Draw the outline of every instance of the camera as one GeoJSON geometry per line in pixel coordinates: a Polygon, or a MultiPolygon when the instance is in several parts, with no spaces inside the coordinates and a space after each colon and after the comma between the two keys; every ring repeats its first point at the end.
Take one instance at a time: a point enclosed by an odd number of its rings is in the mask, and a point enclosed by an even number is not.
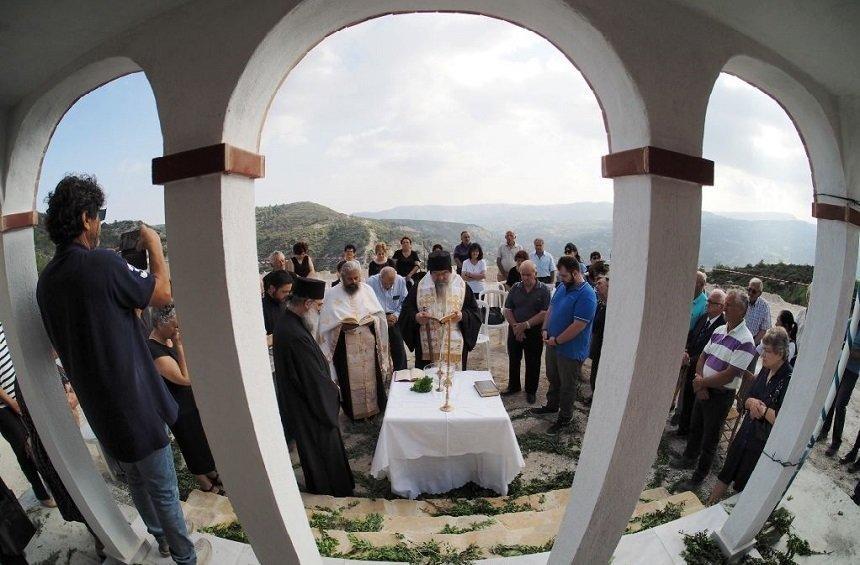
{"type": "Polygon", "coordinates": [[[120,255],[131,265],[139,269],[144,270],[148,269],[148,256],[146,250],[139,250],[137,248],[140,236],[140,229],[136,229],[121,234],[120,239],[120,255]]]}

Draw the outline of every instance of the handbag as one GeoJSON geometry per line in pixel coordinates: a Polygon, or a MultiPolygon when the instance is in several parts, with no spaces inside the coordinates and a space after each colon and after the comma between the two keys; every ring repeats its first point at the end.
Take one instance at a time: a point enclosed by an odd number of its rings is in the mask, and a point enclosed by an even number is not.
{"type": "Polygon", "coordinates": [[[25,548],[35,534],[36,529],[21,506],[14,494],[0,478],[0,549],[4,555],[18,555],[23,554],[25,548]]]}

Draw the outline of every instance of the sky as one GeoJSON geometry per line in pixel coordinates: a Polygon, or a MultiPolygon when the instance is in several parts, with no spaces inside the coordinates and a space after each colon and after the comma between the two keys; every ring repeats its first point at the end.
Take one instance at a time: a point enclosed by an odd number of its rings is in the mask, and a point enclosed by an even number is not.
{"type": "MultiPolygon", "coordinates": [[[[267,177],[256,182],[257,205],[310,200],[347,213],[382,210],[393,206],[444,203],[473,204],[499,202],[544,204],[612,200],[612,183],[600,177],[600,157],[607,152],[606,134],[597,100],[580,73],[555,47],[534,33],[508,23],[479,16],[455,14],[413,14],[381,17],[340,31],[319,44],[291,72],[275,96],[262,135],[261,153],[267,157],[267,177]]],[[[703,154],[716,162],[716,186],[704,188],[703,207],[710,211],[787,213],[809,222],[812,188],[809,166],[801,140],[788,116],[774,100],[739,79],[722,74],[715,86],[708,109],[703,154]]],[[[38,202],[44,211],[44,197],[66,172],[93,172],[108,192],[108,219],[141,219],[156,224],[164,221],[162,188],[150,185],[150,160],[163,152],[153,93],[142,73],[115,80],[79,100],[59,123],[43,163],[38,202]]]]}

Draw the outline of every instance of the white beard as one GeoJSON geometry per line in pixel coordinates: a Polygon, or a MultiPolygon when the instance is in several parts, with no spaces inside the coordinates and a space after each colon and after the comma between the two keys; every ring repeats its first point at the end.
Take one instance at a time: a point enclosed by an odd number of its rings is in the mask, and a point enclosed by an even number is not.
{"type": "Polygon", "coordinates": [[[301,318],[304,326],[315,338],[318,334],[318,330],[320,321],[320,312],[313,308],[304,313],[301,318]]]}

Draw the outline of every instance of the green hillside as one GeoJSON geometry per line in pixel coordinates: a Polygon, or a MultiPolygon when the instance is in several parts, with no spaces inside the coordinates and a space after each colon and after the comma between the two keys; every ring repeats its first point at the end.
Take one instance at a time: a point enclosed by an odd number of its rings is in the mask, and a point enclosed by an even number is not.
{"type": "Polygon", "coordinates": [[[754,265],[750,264],[742,267],[731,267],[724,265],[717,265],[707,273],[708,277],[708,282],[725,287],[738,286],[745,288],[751,277],[758,277],[762,279],[765,292],[780,295],[786,302],[807,306],[806,294],[808,286],[812,281],[813,273],[813,266],[780,263],[770,264],[760,262],[754,265]]]}
{"type": "MultiPolygon", "coordinates": [[[[280,249],[289,255],[295,241],[306,241],[318,270],[332,270],[340,259],[344,244],[353,243],[359,250],[358,254],[365,263],[372,257],[374,245],[382,240],[389,245],[390,253],[399,248],[399,240],[404,235],[410,235],[414,247],[424,258],[436,242],[449,250],[459,242],[459,233],[465,229],[471,230],[476,241],[486,242],[496,240],[489,232],[481,227],[462,223],[419,220],[379,220],[362,218],[340,213],[318,204],[305,202],[272,206],[258,207],[256,212],[257,228],[257,254],[262,262],[272,251],[280,249]]],[[[139,222],[126,220],[102,224],[101,247],[118,248],[121,233],[132,230],[139,222]]],[[[41,224],[35,231],[37,266],[40,272],[53,255],[54,247],[41,224]]],[[[152,226],[160,233],[167,251],[167,242],[165,225],[152,226]]]]}

